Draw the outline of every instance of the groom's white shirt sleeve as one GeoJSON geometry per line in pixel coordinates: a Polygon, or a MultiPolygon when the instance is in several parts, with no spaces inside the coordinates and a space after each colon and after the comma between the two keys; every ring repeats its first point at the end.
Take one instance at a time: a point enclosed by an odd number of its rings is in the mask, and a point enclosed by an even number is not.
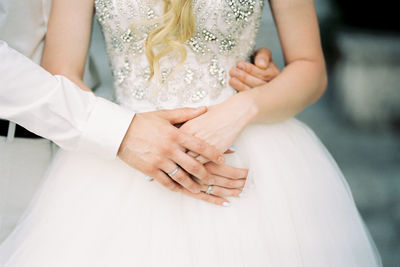
{"type": "Polygon", "coordinates": [[[63,76],[54,76],[49,73],[26,57],[9,47],[6,42],[0,40],[0,118],[7,119],[16,123],[39,135],[51,140],[66,150],[82,151],[96,154],[109,159],[115,158],[121,143],[132,120],[134,113],[100,97],[96,97],[93,93],[84,91],[63,76]]]}

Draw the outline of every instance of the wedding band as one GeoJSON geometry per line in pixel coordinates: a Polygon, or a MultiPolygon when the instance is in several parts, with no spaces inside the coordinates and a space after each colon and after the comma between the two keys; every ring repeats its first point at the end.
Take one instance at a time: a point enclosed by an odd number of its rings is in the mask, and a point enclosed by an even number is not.
{"type": "Polygon", "coordinates": [[[207,189],[206,194],[211,194],[213,189],[213,186],[215,185],[209,185],[207,189]]]}
{"type": "Polygon", "coordinates": [[[175,166],[177,167],[172,171],[166,174],[169,176],[170,177],[171,177],[177,173],[179,169],[179,166],[175,166]]]}

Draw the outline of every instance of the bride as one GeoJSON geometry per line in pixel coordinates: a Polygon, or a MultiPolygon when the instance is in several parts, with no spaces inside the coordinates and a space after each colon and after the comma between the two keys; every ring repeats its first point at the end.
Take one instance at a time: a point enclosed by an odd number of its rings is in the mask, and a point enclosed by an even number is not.
{"type": "MultiPolygon", "coordinates": [[[[215,146],[222,152],[234,145],[236,152],[226,155],[226,163],[250,170],[240,198],[231,198],[223,186],[204,184],[199,177],[193,177],[203,191],[214,197],[215,205],[187,196],[205,193],[171,191],[157,183],[147,183],[145,174],[129,167],[120,160],[106,161],[91,155],[60,151],[48,171],[46,179],[14,231],[0,247],[0,266],[54,267],[67,266],[162,266],[186,267],[191,266],[275,266],[305,266],[364,267],[381,266],[379,255],[356,208],[346,181],[329,153],[310,129],[292,117],[323,95],[327,81],[313,0],[270,0],[285,58],[286,66],[280,75],[271,82],[237,93],[227,82],[228,71],[233,67],[232,76],[241,71],[235,68],[236,62],[246,60],[253,48],[263,3],[259,0],[94,0],[54,0],[42,65],[52,73],[64,75],[88,91],[81,79],[88,47],[94,6],[103,31],[113,72],[117,99],[120,104],[137,112],[134,120],[138,122],[151,111],[184,107],[209,106],[205,113],[180,125],[180,131],[192,134],[215,146]]],[[[173,178],[177,171],[186,171],[185,166],[177,166],[172,162],[164,171],[173,178]]],[[[185,151],[206,165],[209,160],[189,151],[185,151]]],[[[160,172],[150,172],[150,177],[160,182],[160,172]]],[[[234,195],[241,193],[241,185],[234,195]]]]}

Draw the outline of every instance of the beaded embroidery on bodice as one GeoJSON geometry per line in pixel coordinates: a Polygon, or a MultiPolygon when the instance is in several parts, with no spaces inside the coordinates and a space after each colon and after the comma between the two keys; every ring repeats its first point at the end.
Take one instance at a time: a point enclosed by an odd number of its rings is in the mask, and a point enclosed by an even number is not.
{"type": "Polygon", "coordinates": [[[195,33],[185,44],[187,55],[184,66],[166,80],[178,64],[179,56],[174,52],[160,60],[161,80],[166,81],[164,86],[159,86],[154,77],[148,82],[150,71],[148,62],[144,52],[144,39],[158,24],[135,24],[163,15],[164,0],[95,0],[96,16],[102,28],[106,43],[107,51],[113,73],[117,100],[121,104],[138,112],[142,112],[159,109],[189,106],[212,105],[221,102],[234,94],[235,90],[228,85],[228,71],[240,60],[247,60],[253,50],[261,12],[263,4],[262,0],[192,0],[195,19],[195,33]],[[135,27],[131,30],[133,23],[135,27]]]}

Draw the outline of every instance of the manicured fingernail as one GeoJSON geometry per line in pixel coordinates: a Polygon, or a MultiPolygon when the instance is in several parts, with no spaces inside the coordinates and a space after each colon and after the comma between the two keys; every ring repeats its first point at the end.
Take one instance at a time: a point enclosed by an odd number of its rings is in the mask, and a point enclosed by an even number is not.
{"type": "Polygon", "coordinates": [[[237,196],[240,198],[242,198],[244,195],[244,193],[242,192],[237,196]]]}
{"type": "Polygon", "coordinates": [[[226,207],[228,207],[232,205],[228,202],[223,202],[223,206],[226,207]]]}
{"type": "Polygon", "coordinates": [[[238,63],[237,67],[242,70],[245,70],[246,68],[244,64],[245,63],[238,63]]]}
{"type": "Polygon", "coordinates": [[[223,163],[224,161],[224,157],[223,156],[219,156],[217,160],[219,163],[223,163]]]}
{"type": "Polygon", "coordinates": [[[146,176],[145,179],[147,182],[150,182],[154,179],[149,176],[146,176]]]}
{"type": "Polygon", "coordinates": [[[237,150],[237,148],[233,145],[228,149],[234,152],[238,151],[237,150]]]}
{"type": "Polygon", "coordinates": [[[267,64],[266,60],[262,59],[263,58],[259,58],[257,59],[257,63],[259,66],[266,67],[267,65],[267,64]]]}

